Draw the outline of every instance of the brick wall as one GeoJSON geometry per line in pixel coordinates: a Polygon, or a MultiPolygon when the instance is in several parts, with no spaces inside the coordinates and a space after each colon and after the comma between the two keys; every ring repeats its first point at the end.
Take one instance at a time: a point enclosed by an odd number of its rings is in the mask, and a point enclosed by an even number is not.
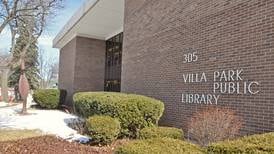
{"type": "Polygon", "coordinates": [[[260,92],[254,95],[248,94],[220,94],[218,106],[227,106],[237,111],[238,114],[244,118],[245,125],[242,132],[249,134],[263,132],[274,131],[274,15],[274,0],[137,0],[126,0],[125,11],[124,39],[122,64],[122,91],[146,95],[160,99],[165,102],[165,112],[160,124],[181,127],[186,130],[187,123],[193,113],[198,110],[209,105],[201,104],[186,104],[181,102],[181,94],[186,92],[195,93],[212,93],[213,89],[213,71],[243,69],[242,78],[247,81],[258,81],[260,85],[257,88],[260,92]],[[201,73],[204,72],[208,75],[206,83],[184,83],[183,75],[187,73],[201,73]],[[198,61],[191,63],[183,63],[183,54],[189,52],[189,47],[198,52],[198,61]]]}
{"type": "Polygon", "coordinates": [[[68,93],[66,104],[71,106],[72,101],[72,97],[75,92],[88,91],[104,91],[104,82],[105,60],[105,41],[87,38],[81,37],[76,37],[71,41],[63,48],[61,49],[60,54],[60,62],[59,85],[59,89],[66,89],[68,93]]]}
{"type": "Polygon", "coordinates": [[[104,82],[105,62],[105,53],[106,49],[105,45],[105,41],[100,40],[81,37],[77,37],[76,51],[76,55],[77,55],[75,60],[74,91],[103,91],[104,89],[104,82]]]}
{"type": "Polygon", "coordinates": [[[66,105],[69,105],[71,103],[71,99],[73,94],[73,89],[74,73],[75,67],[74,69],[75,62],[76,44],[76,38],[75,38],[72,40],[65,46],[60,50],[59,65],[58,85],[59,89],[64,89],[68,92],[67,93],[66,105]]]}

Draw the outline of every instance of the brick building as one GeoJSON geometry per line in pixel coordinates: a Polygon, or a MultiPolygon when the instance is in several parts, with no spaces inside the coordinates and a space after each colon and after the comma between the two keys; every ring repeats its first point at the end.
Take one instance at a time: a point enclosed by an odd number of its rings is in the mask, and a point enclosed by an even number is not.
{"type": "Polygon", "coordinates": [[[274,0],[268,0],[129,0],[117,0],[113,1],[105,0],[88,0],[71,19],[54,40],[54,47],[60,48],[60,60],[59,89],[67,89],[68,95],[66,103],[71,104],[73,93],[80,91],[117,91],[147,95],[162,100],[165,104],[165,113],[161,120],[162,124],[186,129],[187,123],[193,112],[207,106],[227,106],[237,111],[239,115],[243,117],[245,124],[242,132],[247,134],[274,131],[274,0]]]}

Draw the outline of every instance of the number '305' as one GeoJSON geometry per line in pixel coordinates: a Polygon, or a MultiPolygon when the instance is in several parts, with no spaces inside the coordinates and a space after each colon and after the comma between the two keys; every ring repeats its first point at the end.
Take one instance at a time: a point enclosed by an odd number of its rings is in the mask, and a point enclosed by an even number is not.
{"type": "Polygon", "coordinates": [[[198,60],[197,51],[191,53],[187,53],[183,55],[184,57],[184,61],[182,62],[187,63],[196,62],[198,60]]]}

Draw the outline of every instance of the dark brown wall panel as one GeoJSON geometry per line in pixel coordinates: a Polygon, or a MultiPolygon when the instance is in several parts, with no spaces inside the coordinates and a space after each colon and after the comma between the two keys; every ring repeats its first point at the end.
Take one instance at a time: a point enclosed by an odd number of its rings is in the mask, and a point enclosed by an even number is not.
{"type": "Polygon", "coordinates": [[[100,40],[81,37],[77,37],[70,41],[67,45],[61,49],[60,54],[60,61],[59,84],[59,88],[67,90],[68,94],[66,100],[66,105],[72,106],[72,98],[73,94],[77,92],[88,91],[103,91],[104,89],[105,53],[105,41],[100,40]]]}
{"type": "Polygon", "coordinates": [[[81,37],[77,37],[76,52],[74,83],[74,91],[103,91],[104,89],[104,82],[105,62],[105,54],[106,50],[105,46],[105,41],[101,40],[87,38],[81,37]]]}

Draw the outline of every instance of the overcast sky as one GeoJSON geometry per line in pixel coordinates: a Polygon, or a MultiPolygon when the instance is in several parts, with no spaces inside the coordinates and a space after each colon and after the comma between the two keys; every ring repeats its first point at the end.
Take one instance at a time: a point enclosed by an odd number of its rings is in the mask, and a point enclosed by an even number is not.
{"type": "MultiPolygon", "coordinates": [[[[39,42],[39,47],[46,51],[47,55],[46,56],[50,57],[55,60],[58,60],[59,52],[58,54],[58,49],[56,49],[52,48],[52,41],[54,38],[63,27],[70,18],[77,10],[85,0],[66,0],[65,8],[64,9],[59,11],[58,14],[58,15],[54,20],[53,22],[49,23],[49,25],[46,29],[43,34],[39,39],[38,44],[39,42]]],[[[0,52],[8,52],[10,47],[10,31],[7,29],[6,29],[1,33],[0,38],[0,52]]]]}

